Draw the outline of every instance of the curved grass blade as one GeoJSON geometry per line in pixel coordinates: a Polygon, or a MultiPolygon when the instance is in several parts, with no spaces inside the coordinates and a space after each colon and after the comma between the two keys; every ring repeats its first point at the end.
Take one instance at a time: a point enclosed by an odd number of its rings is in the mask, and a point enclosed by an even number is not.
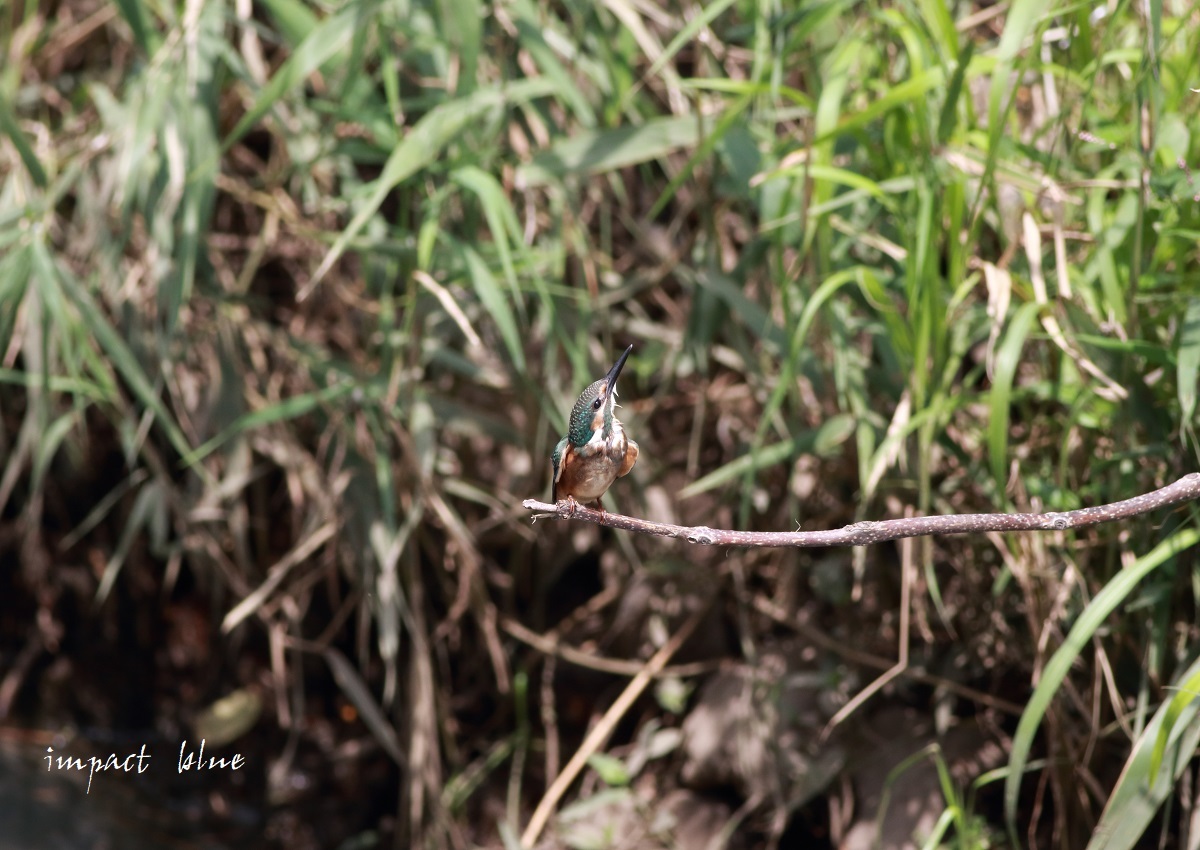
{"type": "Polygon", "coordinates": [[[458,60],[459,67],[456,93],[465,94],[476,88],[483,33],[483,22],[489,15],[476,0],[443,0],[432,7],[438,10],[441,37],[445,40],[446,49],[458,60]]]}
{"type": "Polygon", "coordinates": [[[556,96],[562,99],[570,108],[575,117],[584,128],[593,128],[597,122],[595,112],[586,97],[572,78],[571,74],[559,59],[545,37],[537,21],[539,13],[528,0],[518,0],[513,5],[514,21],[521,44],[539,68],[556,85],[556,96]]]}
{"type": "Polygon", "coordinates": [[[153,414],[173,447],[183,457],[192,451],[187,439],[161,400],[150,379],[130,347],[104,315],[88,293],[70,275],[57,275],[47,256],[39,271],[42,275],[53,275],[81,315],[84,323],[141,405],[153,414]]]}
{"type": "Polygon", "coordinates": [[[116,5],[133,33],[136,43],[144,54],[149,55],[154,49],[156,45],[151,42],[151,33],[146,24],[146,19],[143,13],[142,4],[137,0],[116,0],[116,5]]]}
{"type": "Polygon", "coordinates": [[[526,369],[521,335],[514,314],[504,296],[499,285],[484,261],[475,250],[466,245],[459,245],[473,287],[482,304],[497,326],[510,357],[521,373],[526,369]]]}
{"type": "Polygon", "coordinates": [[[220,433],[192,451],[185,454],[180,463],[184,468],[194,465],[237,435],[270,424],[293,419],[312,411],[322,405],[354,391],[359,385],[349,382],[345,382],[317,391],[290,397],[278,403],[242,415],[220,433]]]}
{"type": "Polygon", "coordinates": [[[538,153],[532,161],[518,170],[518,178],[532,189],[568,176],[589,177],[657,159],[681,148],[693,147],[700,141],[700,126],[695,115],[650,120],[640,125],[607,130],[579,132],[556,143],[549,150],[538,153]]]}
{"type": "Polygon", "coordinates": [[[51,392],[67,394],[92,401],[103,401],[109,398],[109,394],[97,384],[82,377],[58,375],[40,376],[17,370],[0,368],[0,384],[9,384],[29,389],[35,386],[43,386],[51,392]]]}
{"type": "Polygon", "coordinates": [[[1179,334],[1177,361],[1177,390],[1180,407],[1180,422],[1190,423],[1196,408],[1197,396],[1197,380],[1200,375],[1200,298],[1190,298],[1179,334]]]}
{"type": "Polygon", "coordinates": [[[134,542],[148,526],[151,531],[152,544],[164,543],[168,519],[166,514],[168,502],[159,481],[150,481],[138,494],[117,544],[105,567],[94,601],[96,607],[101,606],[111,591],[134,542]]]}
{"type": "Polygon", "coordinates": [[[369,187],[369,193],[348,225],[338,237],[314,273],[313,278],[298,297],[302,300],[330,269],[365,225],[377,212],[391,191],[414,174],[438,160],[449,145],[458,139],[468,126],[481,120],[487,113],[504,108],[509,102],[542,96],[553,92],[553,85],[544,80],[530,80],[477,91],[468,96],[435,106],[419,120],[390,154],[382,173],[369,187]]]}
{"type": "MultiPolygon", "coordinates": [[[[808,94],[786,85],[755,81],[705,77],[694,77],[681,81],[681,88],[741,95],[753,95],[761,97],[778,97],[811,112],[814,108],[813,100],[808,94]]],[[[770,110],[765,110],[759,117],[771,114],[770,110]]]]}
{"type": "Polygon", "coordinates": [[[1027,703],[1013,738],[1008,773],[1005,783],[1004,798],[1005,816],[1013,846],[1021,846],[1016,839],[1016,814],[1020,783],[1033,742],[1046,711],[1074,662],[1102,623],[1149,573],[1180,553],[1200,543],[1200,528],[1186,528],[1178,531],[1115,576],[1095,597],[1079,616],[1066,639],[1046,665],[1041,679],[1027,703]]]}
{"type": "Polygon", "coordinates": [[[850,115],[818,135],[813,141],[813,146],[819,145],[863,127],[892,110],[926,98],[928,92],[940,87],[945,83],[945,70],[939,67],[931,67],[892,87],[862,110],[850,115]]]}
{"type": "Polygon", "coordinates": [[[221,148],[225,153],[288,92],[302,85],[311,74],[348,46],[356,30],[362,23],[362,10],[356,2],[314,27],[262,90],[254,104],[241,118],[226,138],[221,148]]]}
{"type": "MultiPolygon", "coordinates": [[[[63,441],[81,418],[77,412],[71,411],[55,419],[45,430],[38,434],[33,455],[33,463],[30,486],[33,491],[41,492],[46,474],[63,441]]],[[[26,423],[36,428],[36,422],[26,423]]],[[[35,415],[32,410],[29,415],[35,415]]]]}
{"type": "Polygon", "coordinates": [[[1191,707],[1200,695],[1200,659],[1197,659],[1185,674],[1186,678],[1180,676],[1182,683],[1179,690],[1165,707],[1165,712],[1161,730],[1155,739],[1150,766],[1151,786],[1163,762],[1171,734],[1178,724],[1188,722],[1184,717],[1185,710],[1191,707]]]}
{"type": "MultiPolygon", "coordinates": [[[[859,269],[855,267],[835,273],[825,280],[806,303],[789,342],[789,353],[782,365],[782,369],[773,391],[760,417],[760,423],[754,438],[754,447],[760,445],[771,422],[781,407],[793,382],[803,343],[813,322],[823,305],[842,287],[860,278],[859,269]]],[[[758,467],[747,465],[742,467],[745,477],[744,486],[749,487],[750,477],[758,467]]],[[[759,453],[756,448],[751,455],[759,453]]]]}
{"type": "Polygon", "coordinates": [[[1136,743],[1108,800],[1086,850],[1130,850],[1138,844],[1159,808],[1175,789],[1175,782],[1190,763],[1200,741],[1200,723],[1196,717],[1200,706],[1196,699],[1200,685],[1200,657],[1179,678],[1183,688],[1172,700],[1159,708],[1136,743]]]}
{"type": "Polygon", "coordinates": [[[300,43],[318,23],[318,18],[305,4],[296,0],[261,0],[262,4],[281,33],[286,44],[292,46],[300,43]]]}
{"type": "Polygon", "coordinates": [[[854,429],[854,417],[849,414],[840,414],[824,422],[819,429],[809,430],[790,440],[783,441],[742,456],[695,481],[680,491],[677,497],[681,500],[696,496],[738,479],[745,474],[752,475],[758,471],[782,462],[797,453],[806,452],[826,454],[850,436],[854,429]]]}
{"type": "Polygon", "coordinates": [[[453,180],[474,194],[482,207],[499,258],[514,299],[519,298],[519,288],[513,261],[512,243],[520,244],[521,228],[515,212],[500,182],[492,175],[472,165],[456,170],[452,176],[453,180]]]}
{"type": "Polygon", "coordinates": [[[650,78],[656,76],[684,45],[694,39],[702,29],[706,27],[733,4],[736,0],[717,0],[706,6],[702,6],[700,13],[693,18],[681,29],[653,62],[643,76],[650,78]]]}
{"type": "MultiPolygon", "coordinates": [[[[742,116],[754,102],[754,97],[744,96],[721,114],[720,119],[711,132],[705,133],[700,137],[700,143],[682,167],[671,179],[648,212],[647,217],[652,220],[658,216],[676,194],[681,186],[690,178],[696,166],[709,157],[714,148],[734,126],[738,125],[742,116]]],[[[696,115],[692,120],[699,126],[705,124],[702,116],[696,115]]]]}
{"type": "Polygon", "coordinates": [[[855,172],[834,166],[813,163],[789,166],[764,174],[764,180],[784,176],[806,176],[815,181],[824,181],[857,189],[870,196],[890,204],[891,199],[878,183],[855,172]]]}
{"type": "Polygon", "coordinates": [[[32,180],[39,189],[44,189],[48,182],[47,176],[36,154],[18,125],[7,98],[0,95],[0,132],[9,137],[32,180]]]}
{"type": "Polygon", "coordinates": [[[999,492],[1003,493],[1006,477],[1008,435],[1010,420],[1010,406],[1015,375],[1023,346],[1036,318],[1039,307],[1035,302],[1029,302],[1018,309],[1009,324],[1008,330],[997,352],[992,387],[989,397],[990,404],[988,434],[988,443],[992,474],[999,492]]]}

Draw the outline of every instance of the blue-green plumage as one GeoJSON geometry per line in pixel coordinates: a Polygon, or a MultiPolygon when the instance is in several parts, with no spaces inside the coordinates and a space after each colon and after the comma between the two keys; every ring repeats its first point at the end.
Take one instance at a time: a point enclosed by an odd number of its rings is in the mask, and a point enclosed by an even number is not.
{"type": "Polygon", "coordinates": [[[637,443],[628,438],[621,423],[615,417],[616,381],[632,349],[630,344],[605,377],[593,383],[583,391],[573,407],[568,422],[568,433],[559,442],[552,453],[553,479],[553,497],[556,502],[561,498],[584,502],[594,501],[603,509],[600,498],[616,478],[627,474],[636,461],[639,451],[637,443]]]}

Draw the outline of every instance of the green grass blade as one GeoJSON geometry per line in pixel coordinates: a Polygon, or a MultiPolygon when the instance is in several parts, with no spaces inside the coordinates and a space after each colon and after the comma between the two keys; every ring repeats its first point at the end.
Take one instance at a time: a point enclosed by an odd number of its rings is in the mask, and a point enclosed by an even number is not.
{"type": "Polygon", "coordinates": [[[742,456],[695,481],[682,489],[677,496],[681,500],[691,498],[737,480],[742,476],[748,474],[752,475],[762,469],[778,464],[798,453],[813,452],[829,453],[853,434],[854,420],[852,416],[844,414],[832,418],[823,423],[820,428],[803,432],[794,439],[774,444],[742,456]]]}
{"type": "MultiPolygon", "coordinates": [[[[858,268],[850,268],[835,274],[826,279],[807,301],[793,332],[789,345],[789,354],[782,366],[781,373],[759,419],[759,424],[755,436],[755,445],[761,444],[771,421],[782,406],[794,378],[802,347],[810,329],[820,310],[839,289],[861,278],[858,268]]],[[[744,484],[749,485],[749,479],[756,468],[748,466],[743,469],[746,476],[744,484]]]]}
{"type": "Polygon", "coordinates": [[[64,291],[71,299],[91,334],[98,343],[141,405],[153,413],[160,427],[177,452],[183,457],[192,451],[187,439],[163,403],[150,378],[143,368],[132,350],[85,290],[68,276],[59,277],[64,291]]]}
{"type": "Polygon", "coordinates": [[[446,41],[446,46],[459,63],[457,94],[465,94],[475,89],[483,36],[483,23],[487,13],[477,0],[443,0],[435,5],[441,16],[441,32],[446,41]]]}
{"type": "Polygon", "coordinates": [[[903,107],[907,108],[913,103],[925,101],[931,91],[942,86],[945,81],[945,71],[939,67],[934,67],[925,70],[906,81],[887,89],[885,94],[860,111],[846,117],[813,140],[814,145],[820,144],[862,128],[889,111],[903,107]]]}
{"type": "MultiPolygon", "coordinates": [[[[102,401],[108,398],[107,392],[97,384],[82,377],[58,375],[50,375],[45,378],[44,386],[54,393],[63,393],[95,401],[102,401]]],[[[43,378],[24,371],[0,368],[0,383],[22,386],[28,389],[43,384],[43,378]]]]}
{"type": "Polygon", "coordinates": [[[1180,420],[1184,423],[1190,423],[1196,410],[1197,394],[1197,381],[1200,376],[1200,298],[1194,297],[1189,299],[1186,311],[1179,333],[1179,338],[1176,371],[1177,377],[1177,391],[1180,408],[1180,420]]]}
{"type": "Polygon", "coordinates": [[[521,236],[520,224],[502,185],[495,177],[475,166],[467,166],[452,173],[452,179],[473,193],[479,201],[487,220],[489,229],[514,300],[521,298],[513,259],[512,244],[519,243],[521,236]]]}
{"type": "Polygon", "coordinates": [[[798,452],[808,450],[815,438],[815,432],[810,432],[805,436],[764,447],[735,459],[683,488],[677,496],[680,501],[705,493],[736,480],[743,475],[752,475],[760,470],[780,463],[798,452]]]}
{"type": "Polygon", "coordinates": [[[1000,143],[1008,128],[1006,118],[1015,100],[1015,91],[1012,79],[1014,61],[1023,45],[1033,32],[1040,13],[1051,14],[1044,0],[1016,0],[1010,7],[997,51],[990,84],[988,106],[988,145],[986,174],[989,178],[994,169],[999,152],[1000,143]]]}
{"type": "Polygon", "coordinates": [[[310,286],[317,284],[340,257],[350,242],[377,212],[390,192],[403,181],[435,162],[449,145],[456,141],[468,126],[483,119],[488,113],[502,109],[509,101],[545,95],[550,89],[544,80],[521,81],[502,88],[491,88],[436,106],[419,120],[390,155],[379,178],[371,186],[368,195],[349,224],[339,236],[314,273],[310,286]]]}
{"type": "MultiPolygon", "coordinates": [[[[712,151],[731,129],[742,123],[741,117],[753,103],[753,97],[745,96],[737,101],[722,114],[715,128],[701,136],[700,143],[684,165],[672,178],[647,213],[647,218],[655,220],[686,181],[690,180],[696,166],[709,157],[712,151]]],[[[705,124],[703,117],[698,115],[692,119],[699,124],[705,124]]]]}
{"type": "Polygon", "coordinates": [[[236,436],[264,426],[295,419],[354,391],[358,386],[347,381],[321,390],[289,397],[269,406],[242,415],[220,433],[183,457],[179,464],[184,468],[192,466],[236,436]]]}
{"type": "Polygon", "coordinates": [[[1137,741],[1105,806],[1087,850],[1130,850],[1138,845],[1158,810],[1176,789],[1175,782],[1190,763],[1200,741],[1200,720],[1197,715],[1200,705],[1196,700],[1200,679],[1200,659],[1195,659],[1180,679],[1183,689],[1174,699],[1160,707],[1137,741]]]}
{"type": "Polygon", "coordinates": [[[495,322],[511,359],[521,373],[526,369],[521,333],[512,310],[490,270],[476,251],[468,246],[462,245],[460,247],[470,281],[484,308],[495,322]]]}
{"type": "Polygon", "coordinates": [[[528,0],[518,0],[513,5],[515,23],[521,44],[544,74],[554,82],[556,95],[568,105],[575,117],[584,128],[592,128],[598,123],[593,107],[548,43],[538,22],[539,12],[528,0]]]}
{"type": "Polygon", "coordinates": [[[1200,542],[1200,528],[1186,528],[1178,531],[1115,576],[1095,597],[1079,616],[1063,643],[1047,663],[1041,679],[1027,703],[1013,738],[1004,794],[1005,816],[1010,834],[1015,840],[1017,805],[1021,778],[1042,719],[1059,688],[1073,665],[1098,628],[1151,571],[1200,542]]]}
{"type": "Polygon", "coordinates": [[[148,55],[152,53],[156,46],[152,41],[152,33],[147,25],[146,16],[143,11],[143,4],[138,0],[116,0],[116,5],[132,32],[137,45],[144,54],[148,55]]]}
{"type": "MultiPolygon", "coordinates": [[[[150,481],[138,493],[119,539],[106,564],[95,598],[94,604],[98,607],[104,603],[112,589],[124,563],[135,542],[144,530],[155,522],[155,514],[161,514],[166,510],[167,502],[161,485],[155,481],[150,481]]],[[[160,515],[157,524],[162,527],[165,521],[160,515]]]]}
{"type": "Polygon", "coordinates": [[[700,140],[700,126],[695,116],[655,118],[643,124],[607,130],[578,132],[555,143],[551,148],[536,155],[531,162],[518,170],[519,179],[531,187],[543,186],[567,176],[588,177],[655,160],[677,150],[696,146],[700,140]]]}
{"type": "Polygon", "coordinates": [[[1021,353],[1038,313],[1038,304],[1031,302],[1019,308],[1013,316],[1002,342],[997,350],[992,387],[989,397],[988,445],[992,474],[999,492],[1003,492],[1007,476],[1007,457],[1008,435],[1011,419],[1010,405],[1017,368],[1021,361],[1021,353]]]}
{"type": "Polygon", "coordinates": [[[0,132],[7,136],[11,140],[32,180],[39,189],[44,189],[48,183],[48,177],[32,147],[18,125],[8,100],[4,95],[0,93],[0,132]]]}
{"type": "Polygon", "coordinates": [[[41,493],[45,475],[64,440],[78,420],[76,413],[72,412],[56,418],[38,437],[34,450],[31,490],[41,493]]]}
{"type": "Polygon", "coordinates": [[[706,27],[736,2],[736,0],[716,0],[716,2],[701,7],[700,14],[694,16],[675,36],[652,63],[650,67],[645,73],[646,78],[656,77],[659,73],[675,56],[684,45],[691,41],[706,27]]]}
{"type": "Polygon", "coordinates": [[[278,27],[285,43],[293,46],[301,43],[317,25],[319,20],[306,4],[297,0],[262,0],[262,4],[278,27]]]}
{"type": "Polygon", "coordinates": [[[348,46],[355,32],[362,24],[362,10],[360,4],[352,3],[335,15],[319,23],[296,48],[294,52],[278,70],[259,94],[251,108],[240,119],[224,141],[222,150],[227,151],[240,139],[287,93],[302,86],[311,74],[348,46]]]}
{"type": "Polygon", "coordinates": [[[1185,711],[1190,708],[1200,695],[1200,659],[1197,659],[1183,676],[1179,690],[1165,706],[1161,728],[1158,734],[1155,738],[1149,770],[1151,787],[1155,784],[1155,779],[1164,760],[1171,736],[1178,725],[1187,722],[1184,717],[1185,711]]]}

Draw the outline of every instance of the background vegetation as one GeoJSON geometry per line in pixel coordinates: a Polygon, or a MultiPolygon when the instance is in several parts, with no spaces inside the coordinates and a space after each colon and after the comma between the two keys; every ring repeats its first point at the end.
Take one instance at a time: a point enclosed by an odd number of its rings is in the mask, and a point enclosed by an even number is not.
{"type": "Polygon", "coordinates": [[[567,796],[546,842],[587,846],[846,846],[859,822],[882,826],[919,769],[937,769],[921,841],[957,847],[1197,846],[1197,573],[1193,508],[1075,533],[954,538],[835,552],[718,552],[529,518],[520,500],[548,494],[548,459],[574,397],[632,341],[621,412],[643,455],[608,507],[683,523],[772,530],[811,529],[910,513],[1072,509],[1144,493],[1196,468],[1196,396],[1200,349],[1200,93],[1200,11],[1186,0],[979,3],[722,0],[709,4],[346,1],[13,2],[0,19],[0,700],[6,738],[42,752],[49,734],[106,753],[126,741],[201,737],[248,756],[248,774],[132,780],[135,806],[173,812],[158,828],[234,845],[308,847],[514,845],[547,785],[631,675],[695,611],[704,623],[567,796]],[[866,699],[854,699],[900,656],[909,666],[866,699]],[[730,746],[706,762],[694,747],[705,730],[730,746]]]}

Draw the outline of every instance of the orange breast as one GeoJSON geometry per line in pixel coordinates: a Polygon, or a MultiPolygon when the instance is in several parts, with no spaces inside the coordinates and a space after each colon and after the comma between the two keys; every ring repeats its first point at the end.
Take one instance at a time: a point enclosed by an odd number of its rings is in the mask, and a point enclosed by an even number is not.
{"type": "Polygon", "coordinates": [[[569,444],[561,461],[561,467],[556,486],[556,494],[559,499],[569,496],[580,502],[589,502],[597,500],[607,491],[617,477],[627,474],[636,460],[638,453],[637,445],[627,439],[619,423],[615,423],[613,433],[607,441],[599,438],[578,449],[569,444]]]}

